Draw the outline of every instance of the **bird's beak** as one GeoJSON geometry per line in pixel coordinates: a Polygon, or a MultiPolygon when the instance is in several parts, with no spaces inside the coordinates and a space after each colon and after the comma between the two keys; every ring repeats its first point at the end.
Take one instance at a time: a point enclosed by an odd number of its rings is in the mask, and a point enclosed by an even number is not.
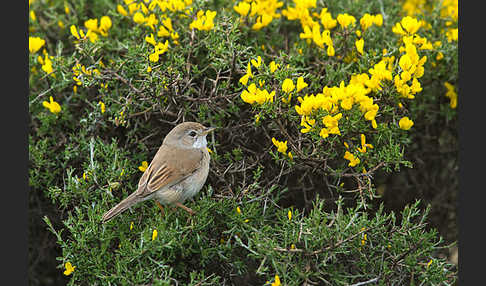
{"type": "Polygon", "coordinates": [[[210,132],[216,129],[218,127],[209,127],[205,128],[202,132],[202,135],[206,135],[210,132]]]}

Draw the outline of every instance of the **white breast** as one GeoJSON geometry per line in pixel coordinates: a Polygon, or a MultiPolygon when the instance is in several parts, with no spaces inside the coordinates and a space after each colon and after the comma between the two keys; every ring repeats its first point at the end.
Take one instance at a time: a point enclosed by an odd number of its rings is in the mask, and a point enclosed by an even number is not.
{"type": "Polygon", "coordinates": [[[205,148],[207,147],[207,143],[206,136],[202,136],[204,137],[198,137],[194,143],[193,146],[193,148],[205,148]]]}

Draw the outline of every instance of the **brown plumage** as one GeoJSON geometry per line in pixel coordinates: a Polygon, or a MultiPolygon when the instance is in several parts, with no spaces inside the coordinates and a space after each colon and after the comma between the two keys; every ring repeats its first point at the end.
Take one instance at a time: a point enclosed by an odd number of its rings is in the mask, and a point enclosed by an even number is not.
{"type": "Polygon", "coordinates": [[[155,199],[163,205],[173,204],[177,205],[190,212],[193,210],[181,205],[185,200],[193,196],[201,189],[205,182],[208,174],[210,157],[206,147],[206,135],[215,128],[207,128],[200,124],[195,122],[186,122],[178,125],[171,130],[165,138],[162,145],[159,149],[148,167],[140,178],[137,190],[104,214],[101,221],[104,223],[121,213],[130,207],[140,202],[151,199],[155,199]]]}

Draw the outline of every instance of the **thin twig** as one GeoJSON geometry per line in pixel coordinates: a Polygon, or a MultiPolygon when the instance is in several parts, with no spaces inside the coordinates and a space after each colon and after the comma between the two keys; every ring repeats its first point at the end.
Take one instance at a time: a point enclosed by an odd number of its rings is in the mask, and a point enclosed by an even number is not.
{"type": "Polygon", "coordinates": [[[371,279],[367,281],[359,282],[348,286],[359,286],[369,284],[375,282],[379,281],[378,280],[378,277],[371,279]]]}

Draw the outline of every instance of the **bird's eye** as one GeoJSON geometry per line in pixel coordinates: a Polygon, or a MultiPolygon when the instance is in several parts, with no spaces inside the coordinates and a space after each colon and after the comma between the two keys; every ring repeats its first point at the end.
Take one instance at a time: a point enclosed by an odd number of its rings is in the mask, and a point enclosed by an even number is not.
{"type": "Polygon", "coordinates": [[[194,131],[190,131],[189,134],[189,136],[194,137],[198,134],[194,131]]]}

